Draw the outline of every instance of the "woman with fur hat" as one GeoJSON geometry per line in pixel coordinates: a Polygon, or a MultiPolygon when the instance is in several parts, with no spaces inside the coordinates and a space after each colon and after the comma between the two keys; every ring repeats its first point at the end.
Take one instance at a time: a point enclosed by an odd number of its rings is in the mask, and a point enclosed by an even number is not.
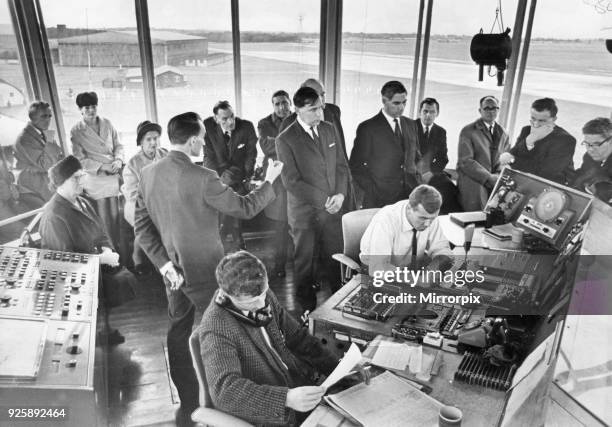
{"type": "MultiPolygon", "coordinates": [[[[44,208],[39,227],[42,248],[61,251],[94,254],[99,254],[102,274],[102,290],[99,294],[108,308],[120,305],[134,298],[134,293],[130,283],[130,277],[123,275],[119,280],[115,275],[119,267],[119,256],[114,250],[113,244],[106,231],[104,224],[91,205],[82,195],[86,175],[80,162],[76,157],[70,155],[52,166],[49,170],[50,189],[56,192],[44,208]]],[[[124,338],[115,330],[105,335],[110,344],[118,344],[124,342],[124,338]]]]}

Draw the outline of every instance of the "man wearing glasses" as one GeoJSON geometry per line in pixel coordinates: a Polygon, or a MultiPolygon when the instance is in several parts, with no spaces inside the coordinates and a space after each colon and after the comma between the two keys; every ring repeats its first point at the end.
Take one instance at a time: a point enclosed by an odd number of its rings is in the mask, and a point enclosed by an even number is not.
{"type": "Polygon", "coordinates": [[[581,166],[576,172],[573,182],[574,187],[583,191],[588,191],[607,202],[611,199],[602,193],[609,193],[609,188],[612,183],[612,119],[600,117],[588,121],[582,128],[584,139],[581,144],[586,147],[586,152],[583,157],[583,161],[581,166]]]}
{"type": "Polygon", "coordinates": [[[477,211],[483,209],[498,178],[501,167],[500,160],[500,154],[509,150],[509,138],[504,128],[495,121],[499,111],[499,101],[492,95],[481,98],[479,112],[481,117],[461,130],[459,138],[457,171],[461,203],[465,211],[477,211]]]}
{"type": "Polygon", "coordinates": [[[508,153],[504,153],[499,157],[502,165],[511,164],[514,169],[537,175],[560,184],[566,184],[574,168],[573,159],[576,143],[575,138],[562,128],[555,124],[558,109],[554,100],[550,98],[542,98],[534,101],[531,106],[531,125],[523,127],[515,145],[508,153]]]}

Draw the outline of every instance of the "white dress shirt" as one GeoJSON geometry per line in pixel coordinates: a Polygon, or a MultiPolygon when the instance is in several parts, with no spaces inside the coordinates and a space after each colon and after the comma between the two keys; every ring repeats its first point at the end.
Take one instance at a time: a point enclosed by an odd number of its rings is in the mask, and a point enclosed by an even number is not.
{"type": "MultiPolygon", "coordinates": [[[[396,120],[385,112],[384,109],[381,109],[381,112],[388,122],[390,126],[392,131],[395,132],[395,130],[396,124],[394,120],[396,120]]],[[[399,128],[400,133],[402,133],[401,128],[401,121],[399,116],[397,119],[397,124],[399,128]]]]}
{"type": "MultiPolygon", "coordinates": [[[[372,276],[374,271],[395,270],[396,267],[405,267],[410,265],[412,256],[412,239],[414,227],[410,223],[406,215],[409,207],[408,200],[403,200],[394,204],[383,207],[373,218],[362,237],[360,245],[360,260],[369,267],[369,272],[372,276]]],[[[441,255],[452,256],[448,240],[441,229],[439,218],[436,217],[426,229],[417,233],[417,260],[421,260],[426,255],[432,258],[441,255]]]]}

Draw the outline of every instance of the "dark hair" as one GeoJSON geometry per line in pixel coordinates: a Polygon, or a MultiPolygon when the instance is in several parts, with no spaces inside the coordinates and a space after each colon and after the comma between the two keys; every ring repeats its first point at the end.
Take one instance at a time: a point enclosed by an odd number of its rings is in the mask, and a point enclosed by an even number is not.
{"type": "Polygon", "coordinates": [[[557,116],[558,109],[556,105],[555,100],[551,98],[544,98],[535,100],[530,107],[539,112],[549,111],[552,118],[557,116]]]}
{"type": "Polygon", "coordinates": [[[40,100],[36,100],[29,105],[28,110],[28,115],[30,119],[32,119],[34,114],[39,111],[45,109],[50,108],[50,107],[49,103],[40,100]]]}
{"type": "Polygon", "coordinates": [[[68,156],[60,160],[50,167],[48,171],[49,182],[48,186],[53,192],[75,173],[83,168],[80,162],[74,155],[68,155],[68,156]]]}
{"type": "Polygon", "coordinates": [[[287,98],[290,99],[289,94],[284,90],[276,90],[278,91],[274,92],[271,98],[272,99],[276,97],[280,97],[282,96],[287,98]]]}
{"type": "Polygon", "coordinates": [[[434,98],[424,98],[420,103],[419,108],[419,112],[423,107],[425,105],[435,105],[438,113],[440,112],[440,107],[438,101],[434,98]]]}
{"type": "Polygon", "coordinates": [[[393,98],[394,95],[399,94],[407,93],[407,89],[401,82],[397,81],[387,81],[383,86],[381,90],[381,95],[389,100],[393,98]]]}
{"type": "Polygon", "coordinates": [[[79,109],[84,107],[91,106],[97,106],[98,104],[98,97],[96,93],[92,91],[93,92],[83,92],[78,94],[76,98],[76,103],[79,109]]]}
{"type": "Polygon", "coordinates": [[[263,263],[254,255],[246,251],[242,250],[227,255],[220,261],[215,270],[215,277],[220,288],[226,293],[235,297],[242,295],[255,296],[262,294],[267,285],[268,279],[266,269],[263,263]]]}
{"type": "Polygon", "coordinates": [[[170,120],[167,127],[168,131],[168,136],[172,144],[177,144],[181,145],[185,144],[190,137],[199,135],[203,125],[200,116],[194,112],[186,112],[173,117],[170,120]]]}
{"type": "Polygon", "coordinates": [[[320,98],[318,93],[315,89],[305,86],[298,89],[294,95],[293,102],[296,108],[301,108],[307,105],[314,105],[320,98]]]}
{"type": "Polygon", "coordinates": [[[216,115],[217,115],[218,111],[221,110],[225,110],[232,109],[232,107],[228,100],[221,100],[223,101],[219,101],[214,105],[213,110],[213,114],[216,115]]]}
{"type": "Polygon", "coordinates": [[[607,137],[605,138],[612,136],[612,120],[608,118],[603,117],[599,117],[594,119],[590,120],[584,125],[582,129],[582,133],[586,135],[601,135],[607,137]]]}
{"type": "Polygon", "coordinates": [[[440,209],[442,202],[442,197],[438,190],[431,186],[423,184],[416,187],[409,195],[409,206],[414,209],[420,204],[430,214],[434,213],[440,209]]]}
{"type": "Polygon", "coordinates": [[[489,95],[482,97],[479,101],[479,106],[482,107],[483,102],[487,99],[491,99],[495,100],[498,105],[499,105],[499,101],[495,96],[491,95],[489,95]]]}

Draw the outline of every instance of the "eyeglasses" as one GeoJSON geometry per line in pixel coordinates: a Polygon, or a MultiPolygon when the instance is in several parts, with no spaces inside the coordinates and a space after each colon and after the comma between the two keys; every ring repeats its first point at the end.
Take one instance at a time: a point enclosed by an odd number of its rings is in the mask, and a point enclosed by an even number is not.
{"type": "Polygon", "coordinates": [[[500,109],[499,107],[483,107],[482,109],[485,111],[496,111],[500,109]]]}
{"type": "Polygon", "coordinates": [[[582,141],[581,144],[583,146],[587,148],[587,149],[592,148],[597,148],[612,139],[612,136],[609,137],[599,142],[596,142],[590,143],[586,141],[582,141]]]}

